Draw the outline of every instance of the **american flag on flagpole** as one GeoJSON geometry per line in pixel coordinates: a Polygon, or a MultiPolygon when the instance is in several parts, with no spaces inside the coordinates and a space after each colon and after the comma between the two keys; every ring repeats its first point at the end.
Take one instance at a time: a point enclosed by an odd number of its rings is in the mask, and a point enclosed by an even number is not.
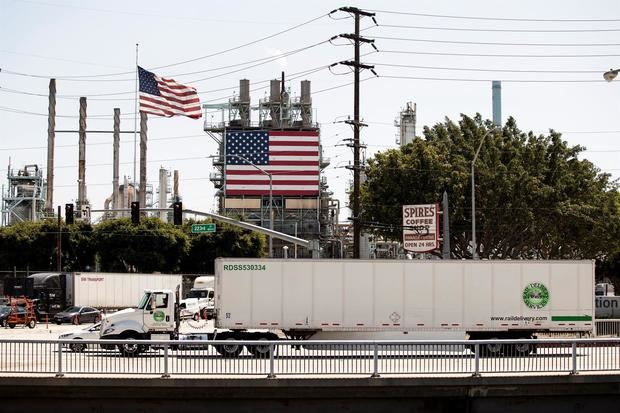
{"type": "Polygon", "coordinates": [[[196,119],[201,118],[201,114],[200,102],[195,88],[177,83],[172,79],[162,78],[138,66],[140,112],[169,117],[177,115],[181,115],[196,119]]]}
{"type": "Polygon", "coordinates": [[[249,196],[254,195],[269,195],[269,177],[256,168],[238,157],[243,157],[263,170],[272,174],[273,188],[273,195],[306,196],[319,196],[319,136],[317,131],[274,131],[257,130],[253,131],[227,131],[225,143],[226,164],[225,171],[225,195],[249,196]]]}

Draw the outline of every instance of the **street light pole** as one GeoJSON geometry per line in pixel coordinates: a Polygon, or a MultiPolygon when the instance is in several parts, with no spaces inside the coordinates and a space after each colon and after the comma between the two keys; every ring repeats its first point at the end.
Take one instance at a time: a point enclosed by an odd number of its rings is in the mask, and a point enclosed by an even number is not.
{"type": "MultiPolygon", "coordinates": [[[[274,221],[273,214],[273,195],[272,174],[255,164],[246,158],[242,156],[234,154],[228,154],[224,157],[234,157],[240,159],[258,170],[262,173],[268,176],[269,180],[269,218],[270,222],[269,229],[273,231],[273,226],[274,221]]],[[[273,258],[273,240],[271,234],[269,237],[269,255],[268,253],[269,258],[273,258]]]]}
{"type": "Polygon", "coordinates": [[[472,214],[472,257],[474,260],[478,259],[476,237],[476,229],[475,206],[475,171],[474,166],[482,146],[486,138],[490,133],[499,128],[500,127],[494,127],[486,132],[482,138],[473,158],[471,165],[471,192],[472,214]]]}

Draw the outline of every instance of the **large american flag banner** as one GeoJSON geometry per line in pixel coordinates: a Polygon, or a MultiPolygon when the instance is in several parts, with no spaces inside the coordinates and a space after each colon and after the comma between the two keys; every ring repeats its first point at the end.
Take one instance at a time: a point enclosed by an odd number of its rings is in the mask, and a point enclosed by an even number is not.
{"type": "Polygon", "coordinates": [[[244,158],[261,169],[272,174],[273,188],[273,195],[304,196],[319,196],[319,134],[315,131],[266,131],[262,130],[248,131],[233,131],[226,131],[225,144],[226,163],[225,174],[225,195],[269,195],[269,178],[266,174],[240,158],[244,158]]]}
{"type": "Polygon", "coordinates": [[[177,83],[172,79],[162,78],[138,66],[139,84],[139,92],[140,112],[169,117],[177,115],[182,115],[197,119],[201,117],[201,113],[200,102],[195,88],[177,83]]]}

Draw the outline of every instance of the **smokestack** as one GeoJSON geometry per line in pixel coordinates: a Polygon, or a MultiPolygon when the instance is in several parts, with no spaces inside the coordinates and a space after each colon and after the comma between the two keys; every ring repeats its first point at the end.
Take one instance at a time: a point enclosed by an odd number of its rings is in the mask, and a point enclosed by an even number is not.
{"type": "MultiPolygon", "coordinates": [[[[122,209],[126,209],[130,207],[129,190],[129,183],[127,177],[128,176],[124,176],[124,180],[123,191],[121,195],[122,197],[122,209]]],[[[123,211],[122,215],[123,217],[127,215],[123,211]]]]}
{"type": "MultiPolygon", "coordinates": [[[[167,174],[167,170],[160,166],[159,175],[159,208],[167,208],[167,191],[168,185],[167,174]]],[[[161,210],[159,213],[160,220],[167,221],[167,212],[161,210]]]]}
{"type": "Polygon", "coordinates": [[[300,101],[301,105],[301,109],[302,127],[306,128],[312,126],[312,109],[311,86],[311,82],[307,80],[303,80],[301,83],[301,96],[300,101]]]}
{"type": "Polygon", "coordinates": [[[55,126],[56,104],[56,83],[55,79],[50,79],[49,88],[48,119],[48,136],[47,159],[47,177],[46,200],[45,208],[47,214],[53,215],[54,210],[53,208],[54,164],[55,136],[55,126]]]}
{"type": "MultiPolygon", "coordinates": [[[[113,151],[113,182],[112,205],[113,209],[119,208],[119,158],[120,136],[120,108],[114,108],[114,118],[113,151]]],[[[113,214],[116,216],[116,213],[113,214]]]]}
{"type": "Polygon", "coordinates": [[[270,81],[270,100],[272,103],[276,103],[281,101],[281,89],[280,82],[278,79],[274,79],[270,81]]]}
{"type": "Polygon", "coordinates": [[[289,97],[286,91],[285,86],[285,73],[283,70],[281,73],[281,107],[280,111],[281,117],[281,127],[284,128],[289,127],[289,97]]]}
{"type": "Polygon", "coordinates": [[[492,81],[492,92],[493,114],[493,121],[494,125],[498,126],[502,126],[501,103],[501,81],[492,81]]]}
{"type": "Polygon", "coordinates": [[[173,192],[174,200],[176,201],[180,201],[179,192],[179,174],[178,170],[174,170],[173,185],[173,192]]]}
{"type": "Polygon", "coordinates": [[[242,127],[250,127],[250,84],[248,79],[240,79],[239,102],[239,114],[242,127]]]}
{"type": "Polygon", "coordinates": [[[140,160],[139,165],[140,171],[139,194],[139,200],[141,208],[146,207],[146,178],[147,180],[146,171],[147,145],[147,114],[140,111],[140,160]]]}
{"type": "Polygon", "coordinates": [[[280,81],[276,79],[270,81],[270,115],[273,128],[280,128],[280,117],[281,103],[282,97],[281,92],[280,81]]]}
{"type": "Polygon", "coordinates": [[[86,117],[87,101],[86,97],[80,97],[79,124],[79,158],[78,181],[78,211],[82,211],[82,207],[86,205],[86,184],[85,179],[86,135],[86,117]]]}

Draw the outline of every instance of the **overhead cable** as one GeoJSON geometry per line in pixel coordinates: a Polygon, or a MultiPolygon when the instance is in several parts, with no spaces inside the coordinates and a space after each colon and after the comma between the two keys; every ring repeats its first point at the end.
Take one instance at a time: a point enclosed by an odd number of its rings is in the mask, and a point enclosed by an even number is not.
{"type": "MultiPolygon", "coordinates": [[[[322,15],[270,35],[230,48],[217,52],[195,58],[166,65],[157,66],[153,67],[149,67],[149,70],[156,70],[176,66],[201,60],[220,55],[246,47],[278,36],[296,29],[314,22],[327,16],[327,14],[322,14],[322,15]]],[[[18,75],[40,78],[54,78],[58,80],[68,80],[92,78],[108,77],[126,75],[131,75],[135,74],[135,71],[126,71],[124,72],[109,73],[105,74],[64,76],[40,75],[18,73],[20,74],[18,75]]],[[[15,72],[6,71],[7,73],[18,74],[15,72]]]]}
{"type": "Polygon", "coordinates": [[[488,17],[486,16],[470,16],[448,15],[417,13],[400,11],[386,10],[373,10],[368,10],[373,12],[389,14],[415,16],[451,19],[478,20],[503,21],[534,22],[620,22],[620,19],[543,19],[521,18],[488,17]]]}

